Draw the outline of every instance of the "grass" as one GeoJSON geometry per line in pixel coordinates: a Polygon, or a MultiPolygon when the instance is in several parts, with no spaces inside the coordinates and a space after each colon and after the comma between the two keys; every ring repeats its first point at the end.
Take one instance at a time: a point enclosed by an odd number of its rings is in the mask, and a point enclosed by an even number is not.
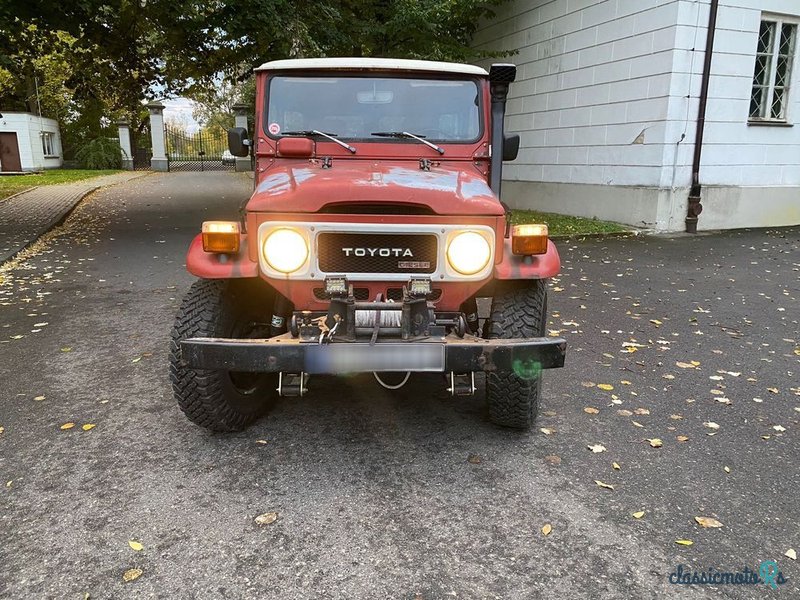
{"type": "Polygon", "coordinates": [[[51,185],[74,182],[94,177],[119,173],[119,170],[88,170],[66,169],[55,169],[33,174],[6,176],[0,176],[0,199],[1,199],[36,186],[51,185]]]}
{"type": "Polygon", "coordinates": [[[586,218],[549,213],[527,210],[520,210],[514,209],[512,213],[512,224],[543,223],[548,225],[550,236],[577,236],[590,234],[618,233],[628,231],[632,228],[617,223],[586,218]]]}

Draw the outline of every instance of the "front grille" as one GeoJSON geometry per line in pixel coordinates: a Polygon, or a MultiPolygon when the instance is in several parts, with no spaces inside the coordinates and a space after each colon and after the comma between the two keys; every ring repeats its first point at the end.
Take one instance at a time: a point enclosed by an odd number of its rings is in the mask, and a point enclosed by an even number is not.
{"type": "Polygon", "coordinates": [[[327,273],[374,273],[378,274],[417,273],[429,274],[436,270],[438,253],[438,245],[437,236],[430,234],[391,234],[322,232],[318,237],[319,266],[321,271],[327,273]]]}
{"type": "MultiPolygon", "coordinates": [[[[403,297],[403,288],[388,288],[386,295],[387,299],[397,302],[402,301],[403,297]]],[[[436,302],[441,298],[442,294],[442,290],[437,288],[431,289],[431,293],[428,297],[429,300],[436,302]]]]}
{"type": "MultiPolygon", "coordinates": [[[[355,287],[353,290],[353,295],[356,301],[365,301],[369,300],[369,289],[361,287],[355,287]]],[[[320,301],[329,300],[329,297],[326,292],[324,288],[314,288],[313,291],[315,298],[320,301]]]]}

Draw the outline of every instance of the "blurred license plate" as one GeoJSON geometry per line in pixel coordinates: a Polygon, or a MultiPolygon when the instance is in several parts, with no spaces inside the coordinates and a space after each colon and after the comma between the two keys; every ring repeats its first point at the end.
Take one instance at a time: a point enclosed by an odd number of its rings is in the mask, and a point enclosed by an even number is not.
{"type": "Polygon", "coordinates": [[[430,343],[422,344],[404,344],[382,343],[371,345],[364,343],[317,345],[307,347],[305,362],[307,373],[348,373],[382,371],[392,371],[443,372],[445,364],[445,352],[443,344],[430,343]]]}

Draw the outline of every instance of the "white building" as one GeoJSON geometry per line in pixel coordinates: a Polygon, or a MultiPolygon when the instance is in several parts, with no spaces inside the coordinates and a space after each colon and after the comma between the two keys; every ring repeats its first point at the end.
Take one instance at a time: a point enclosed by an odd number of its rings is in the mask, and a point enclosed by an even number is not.
{"type": "MultiPolygon", "coordinates": [[[[664,231],[684,231],[691,183],[697,121],[711,0],[513,0],[496,8],[496,17],[483,25],[474,37],[475,47],[518,51],[507,60],[518,65],[517,82],[511,86],[506,121],[507,130],[522,134],[519,158],[505,167],[503,197],[511,206],[611,220],[664,231]]],[[[699,178],[703,210],[697,225],[699,230],[800,224],[800,66],[797,59],[800,0],[718,0],[699,178]]]]}
{"type": "Polygon", "coordinates": [[[57,121],[28,113],[0,111],[0,167],[0,171],[32,171],[61,167],[63,160],[60,133],[57,121]]]}

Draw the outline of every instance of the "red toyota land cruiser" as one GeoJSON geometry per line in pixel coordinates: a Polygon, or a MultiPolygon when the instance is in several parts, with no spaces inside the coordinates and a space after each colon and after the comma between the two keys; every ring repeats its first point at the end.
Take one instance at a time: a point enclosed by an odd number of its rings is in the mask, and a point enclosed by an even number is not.
{"type": "Polygon", "coordinates": [[[264,413],[276,395],[304,395],[312,375],[370,372],[388,389],[399,388],[413,372],[443,373],[443,384],[454,395],[475,393],[475,373],[485,372],[485,392],[491,421],[500,425],[528,429],[536,416],[542,369],[564,366],[565,340],[546,336],[548,278],[560,272],[560,258],[544,224],[510,225],[508,208],[499,200],[503,160],[515,159],[520,136],[503,134],[506,97],[517,72],[513,64],[494,64],[489,71],[471,65],[409,60],[354,58],[277,60],[258,67],[254,135],[239,127],[229,131],[229,148],[234,156],[255,156],[255,188],[238,221],[207,221],[189,249],[186,268],[198,278],[185,297],[172,333],[170,368],[175,398],[189,420],[216,431],[240,430],[264,413]],[[491,298],[491,312],[481,325],[478,317],[477,298],[491,298]]]}

